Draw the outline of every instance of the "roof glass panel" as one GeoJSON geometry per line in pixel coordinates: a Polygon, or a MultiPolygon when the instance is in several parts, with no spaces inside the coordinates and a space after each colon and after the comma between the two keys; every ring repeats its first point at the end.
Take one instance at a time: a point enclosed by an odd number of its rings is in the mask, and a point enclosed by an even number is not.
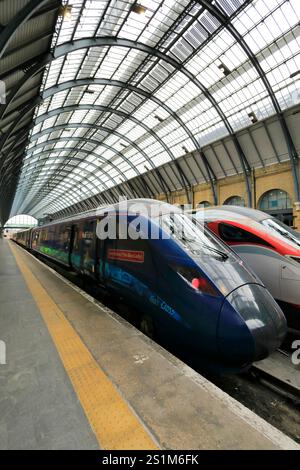
{"type": "Polygon", "coordinates": [[[126,179],[171,161],[250,125],[253,113],[259,121],[300,102],[299,72],[300,68],[300,0],[214,0],[206,9],[197,2],[186,0],[139,0],[139,4],[144,7],[144,14],[134,13],[134,0],[104,0],[100,2],[92,0],[63,0],[71,9],[71,17],[61,21],[57,36],[53,38],[53,48],[66,43],[67,54],[54,60],[45,70],[41,92],[44,101],[35,111],[36,124],[32,128],[14,205],[14,211],[31,209],[33,215],[40,216],[45,207],[45,200],[52,207],[65,207],[71,202],[78,201],[119,183],[118,168],[126,179]],[[84,38],[90,40],[90,46],[71,52],[72,42],[84,38]],[[111,37],[118,41],[114,46],[107,42],[102,46],[95,46],[95,39],[111,37]],[[109,163],[105,164],[87,152],[93,151],[109,163]],[[39,197],[33,188],[44,188],[39,197]],[[53,139],[58,141],[52,145],[46,143],[53,139]]]}

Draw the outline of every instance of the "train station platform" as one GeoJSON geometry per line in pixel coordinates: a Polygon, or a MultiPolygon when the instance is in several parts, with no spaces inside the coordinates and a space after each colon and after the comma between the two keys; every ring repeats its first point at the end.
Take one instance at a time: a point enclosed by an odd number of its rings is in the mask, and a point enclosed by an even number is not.
{"type": "Polygon", "coordinates": [[[11,241],[0,239],[0,339],[6,346],[6,364],[0,364],[0,449],[166,449],[299,449],[299,445],[239,403],[149,339],[132,326],[11,241]]]}

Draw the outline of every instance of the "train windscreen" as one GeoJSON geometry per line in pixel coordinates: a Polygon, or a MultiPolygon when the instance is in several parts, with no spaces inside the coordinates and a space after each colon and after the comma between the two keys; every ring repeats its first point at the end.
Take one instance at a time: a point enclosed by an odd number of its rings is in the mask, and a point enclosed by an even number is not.
{"type": "Polygon", "coordinates": [[[232,252],[221,242],[202,224],[184,214],[178,213],[169,214],[163,215],[161,219],[162,227],[171,237],[176,239],[180,243],[192,254],[197,256],[202,255],[206,255],[224,260],[226,260],[230,257],[234,256],[232,252]]]}
{"type": "Polygon", "coordinates": [[[270,219],[265,219],[261,221],[262,226],[263,225],[274,232],[276,232],[277,236],[280,236],[281,240],[283,238],[285,242],[289,242],[291,244],[296,248],[300,248],[300,234],[286,225],[280,221],[274,218],[268,218],[270,219]]]}
{"type": "Polygon", "coordinates": [[[255,274],[246,267],[238,256],[226,245],[220,240],[204,225],[187,215],[175,213],[162,216],[162,228],[169,233],[172,238],[176,239],[184,248],[201,268],[210,278],[222,293],[226,295],[241,285],[249,283],[260,283],[261,281],[256,278],[255,274]]]}

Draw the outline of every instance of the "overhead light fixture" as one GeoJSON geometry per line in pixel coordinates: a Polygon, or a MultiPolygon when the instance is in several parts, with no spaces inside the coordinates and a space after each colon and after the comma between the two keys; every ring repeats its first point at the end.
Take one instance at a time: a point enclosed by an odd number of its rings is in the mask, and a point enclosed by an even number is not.
{"type": "Polygon", "coordinates": [[[138,3],[135,3],[131,8],[131,12],[141,15],[144,15],[146,13],[147,9],[146,7],[138,3]]]}
{"type": "Polygon", "coordinates": [[[62,16],[65,21],[71,21],[72,17],[72,5],[65,5],[61,6],[59,15],[62,16]]]}
{"type": "Polygon", "coordinates": [[[162,123],[164,120],[164,119],[157,115],[155,115],[154,118],[158,120],[158,121],[162,123]]]}
{"type": "Polygon", "coordinates": [[[187,148],[188,147],[182,146],[182,148],[187,155],[189,152],[187,148]]]}
{"type": "Polygon", "coordinates": [[[94,90],[86,89],[85,93],[90,94],[95,94],[95,91],[94,90]]]}
{"type": "Polygon", "coordinates": [[[121,142],[120,141],[120,145],[125,148],[127,148],[127,145],[121,142]]]}
{"type": "Polygon", "coordinates": [[[231,74],[231,70],[222,62],[218,65],[218,68],[222,71],[225,76],[227,76],[231,74]]]}
{"type": "Polygon", "coordinates": [[[258,122],[258,119],[255,113],[254,112],[250,112],[249,114],[248,112],[248,116],[253,124],[258,122]]]}
{"type": "Polygon", "coordinates": [[[296,71],[290,75],[290,78],[294,78],[298,75],[300,74],[300,70],[298,70],[296,71]]]}

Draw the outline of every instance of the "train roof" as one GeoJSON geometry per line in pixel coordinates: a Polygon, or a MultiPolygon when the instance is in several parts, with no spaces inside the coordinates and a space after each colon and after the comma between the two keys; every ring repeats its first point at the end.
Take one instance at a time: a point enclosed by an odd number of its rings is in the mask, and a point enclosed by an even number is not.
{"type": "Polygon", "coordinates": [[[85,219],[97,217],[108,212],[116,211],[117,212],[121,210],[126,212],[126,207],[129,213],[131,211],[136,213],[137,211],[143,214],[143,210],[140,209],[145,209],[144,215],[157,214],[166,214],[171,212],[175,212],[182,213],[182,209],[174,205],[162,201],[151,199],[142,198],[140,199],[136,199],[126,200],[116,203],[109,205],[104,205],[92,210],[83,212],[61,219],[56,219],[42,226],[43,227],[55,225],[59,223],[70,222],[76,221],[81,219],[85,219]]]}
{"type": "Polygon", "coordinates": [[[240,206],[225,205],[221,206],[216,206],[198,210],[197,213],[203,215],[205,219],[211,218],[215,219],[226,219],[230,220],[243,219],[250,219],[259,222],[266,219],[271,217],[270,215],[262,211],[250,208],[242,207],[240,206]]]}

